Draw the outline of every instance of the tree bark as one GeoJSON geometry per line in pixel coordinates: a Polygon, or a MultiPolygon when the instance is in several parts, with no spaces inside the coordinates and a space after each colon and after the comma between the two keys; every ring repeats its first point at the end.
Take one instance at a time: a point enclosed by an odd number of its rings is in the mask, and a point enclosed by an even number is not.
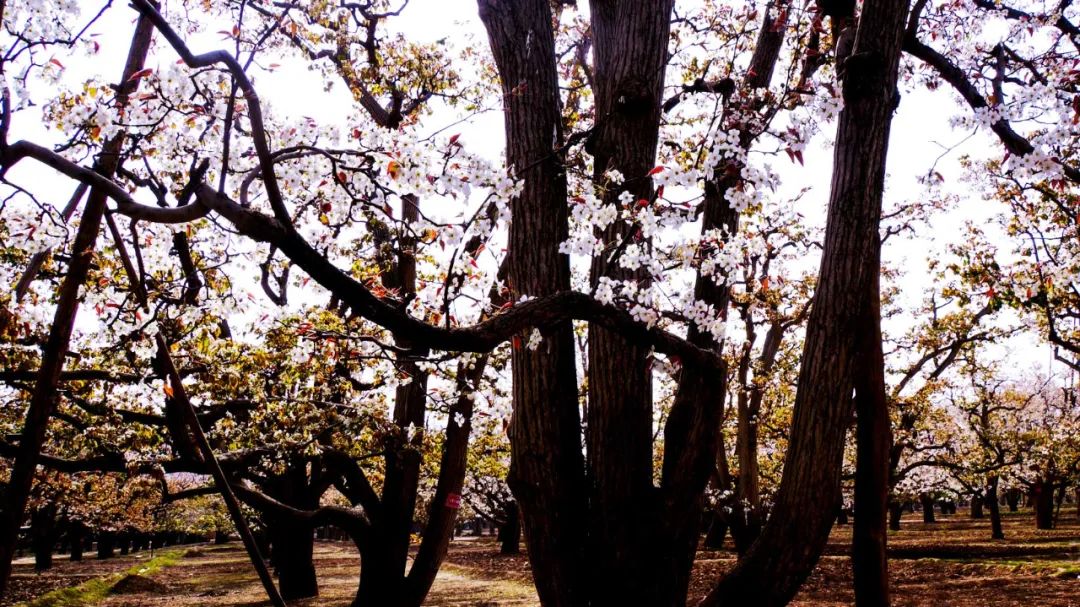
{"type": "Polygon", "coordinates": [[[728,525],[726,517],[717,512],[713,512],[708,526],[706,535],[703,541],[703,547],[708,550],[722,550],[724,541],[728,531],[728,525]]]}
{"type": "MultiPolygon", "coordinates": [[[[586,604],[584,548],[586,501],[572,323],[564,321],[549,327],[536,351],[522,346],[528,335],[519,336],[512,351],[513,415],[510,427],[511,465],[507,481],[522,510],[527,546],[538,595],[545,606],[577,606],[586,604]]],[[[570,290],[569,259],[558,250],[568,235],[567,187],[563,165],[553,150],[562,145],[561,122],[551,7],[548,0],[478,0],[480,18],[485,25],[502,86],[508,162],[523,182],[522,193],[511,202],[511,221],[508,245],[508,269],[511,301],[570,290]]]]}
{"type": "Polygon", "coordinates": [[[888,527],[892,531],[901,531],[902,506],[901,503],[896,501],[890,501],[888,505],[889,517],[888,527]]]}
{"type": "Polygon", "coordinates": [[[277,573],[279,589],[283,599],[289,601],[318,596],[319,590],[315,567],[313,561],[314,538],[312,530],[305,525],[297,525],[290,520],[269,524],[267,529],[271,544],[270,560],[277,573]]]}
{"type": "Polygon", "coordinates": [[[500,542],[500,554],[507,555],[518,554],[520,550],[521,527],[520,518],[520,512],[516,502],[510,501],[507,505],[503,515],[506,519],[499,525],[498,538],[500,542]]]}
{"type": "Polygon", "coordinates": [[[1002,524],[998,494],[999,477],[995,474],[990,476],[987,486],[987,490],[986,503],[989,509],[992,529],[992,539],[1005,539],[1002,524]]]}
{"type": "Polygon", "coordinates": [[[1053,484],[1045,481],[1039,481],[1032,488],[1032,496],[1034,504],[1037,528],[1046,530],[1054,528],[1054,492],[1053,484]]]}
{"type": "Polygon", "coordinates": [[[80,521],[75,521],[71,522],[68,528],[68,536],[70,547],[70,561],[81,561],[83,557],[83,542],[85,541],[86,529],[85,525],[80,521]]]}
{"type": "Polygon", "coordinates": [[[879,272],[879,223],[889,129],[896,100],[897,72],[908,4],[905,0],[867,1],[858,25],[853,54],[842,64],[845,107],[841,112],[835,146],[833,179],[819,282],[808,324],[784,473],[771,515],[758,542],[703,601],[703,606],[756,604],[766,606],[787,604],[818,561],[835,517],[836,501],[819,499],[823,495],[838,496],[845,432],[849,425],[860,327],[867,312],[867,303],[879,272]]]}
{"type": "MultiPolygon", "coordinates": [[[[592,324],[588,334],[587,465],[590,493],[588,561],[591,565],[591,605],[665,604],[667,590],[658,581],[667,577],[656,572],[656,560],[665,558],[670,550],[657,544],[659,501],[653,482],[653,442],[652,377],[647,348],[629,342],[619,333],[592,324]]],[[[593,178],[605,205],[621,206],[619,196],[625,190],[636,200],[652,204],[654,193],[649,171],[655,167],[673,0],[594,0],[590,2],[596,128],[585,147],[593,156],[593,178]],[[618,171],[625,179],[622,184],[608,184],[608,171],[618,171]]],[[[646,246],[629,223],[616,220],[598,234],[606,249],[593,258],[590,280],[594,288],[602,278],[636,281],[643,289],[651,282],[647,271],[626,269],[619,264],[620,249],[631,242],[646,246]]]]}
{"type": "Polygon", "coordinates": [[[971,495],[970,506],[970,519],[980,519],[984,518],[983,506],[985,497],[980,494],[971,495]]]}
{"type": "Polygon", "coordinates": [[[57,508],[52,504],[47,504],[31,512],[31,541],[35,559],[35,570],[42,571],[50,569],[53,563],[53,555],[57,537],[57,508]]]}
{"type": "MultiPolygon", "coordinates": [[[[886,393],[880,323],[879,279],[875,274],[863,331],[864,339],[861,355],[863,366],[856,381],[857,455],[855,479],[854,506],[856,513],[853,530],[852,557],[855,598],[858,607],[886,606],[890,605],[889,594],[886,518],[890,486],[890,450],[892,446],[891,424],[886,393]]],[[[881,260],[872,260],[879,265],[881,260]]],[[[880,251],[880,240],[876,249],[880,251]]]]}
{"type": "Polygon", "coordinates": [[[921,493],[919,496],[920,503],[922,508],[923,522],[927,524],[934,523],[936,522],[934,510],[934,501],[935,501],[931,495],[927,493],[921,493]]]}
{"type": "Polygon", "coordinates": [[[97,559],[108,559],[115,557],[115,532],[111,531],[99,531],[97,535],[97,559]]]}
{"type": "MultiPolygon", "coordinates": [[[[107,195],[104,189],[95,187],[90,191],[75,238],[67,272],[61,285],[49,336],[44,348],[38,374],[19,441],[19,450],[13,463],[10,480],[4,497],[2,515],[0,519],[0,596],[4,595],[11,572],[11,563],[19,529],[24,519],[24,513],[48,424],[57,404],[57,386],[67,353],[78,309],[80,288],[85,281],[92,261],[101,224],[106,208],[107,195]]],[[[143,67],[153,33],[153,26],[147,18],[139,17],[117,91],[115,105],[119,108],[126,107],[129,94],[139,85],[130,78],[143,67]]],[[[123,130],[104,145],[94,170],[105,178],[112,178],[117,167],[125,136],[123,130]]]]}

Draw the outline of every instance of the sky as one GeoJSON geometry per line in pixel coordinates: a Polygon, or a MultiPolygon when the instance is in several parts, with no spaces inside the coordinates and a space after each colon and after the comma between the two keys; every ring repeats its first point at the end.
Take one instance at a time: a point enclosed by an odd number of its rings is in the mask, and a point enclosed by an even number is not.
{"type": "MultiPolygon", "coordinates": [[[[929,280],[925,270],[928,259],[943,256],[947,245],[962,234],[965,221],[988,226],[999,207],[970,193],[959,179],[958,160],[967,153],[976,156],[1000,151],[1000,144],[981,133],[957,132],[948,121],[957,104],[951,91],[945,86],[933,92],[922,90],[903,97],[894,118],[889,154],[885,209],[906,201],[918,200],[926,192],[917,179],[933,167],[948,178],[943,190],[959,194],[961,201],[952,211],[936,214],[917,239],[892,239],[882,252],[885,264],[905,270],[902,296],[913,304],[921,300],[929,280]]],[[[322,94],[320,77],[298,64],[286,63],[272,73],[257,72],[256,85],[262,97],[278,115],[307,116],[315,112],[320,119],[350,114],[351,101],[340,87],[331,95],[322,94]],[[311,95],[318,92],[319,106],[311,106],[311,95]]],[[[451,36],[457,45],[488,43],[473,0],[411,0],[402,18],[391,23],[419,42],[428,42],[451,36]]],[[[65,57],[65,78],[83,78],[95,72],[114,79],[122,65],[134,19],[134,10],[117,2],[104,18],[90,30],[103,44],[97,57],[65,57]]],[[[779,159],[776,164],[788,193],[808,184],[812,191],[799,203],[808,220],[822,223],[828,195],[832,160],[830,136],[818,138],[805,152],[805,167],[779,159]]],[[[457,116],[437,114],[421,126],[433,133],[451,127],[470,150],[497,159],[503,152],[502,116],[490,110],[457,125],[457,116]]],[[[41,184],[58,206],[66,202],[74,186],[46,169],[26,162],[10,173],[15,182],[41,184]]],[[[1051,358],[1049,349],[1026,337],[1006,345],[1023,364],[1044,366],[1051,358]]],[[[15,118],[12,137],[48,141],[56,138],[43,130],[40,120],[30,119],[37,107],[15,118]]],[[[196,52],[227,46],[221,35],[208,31],[188,40],[196,52]]],[[[158,52],[156,70],[175,59],[171,52],[158,52]]],[[[82,0],[84,16],[94,14],[101,3],[82,0]]],[[[901,323],[912,320],[901,318],[885,330],[902,331],[901,323]]]]}

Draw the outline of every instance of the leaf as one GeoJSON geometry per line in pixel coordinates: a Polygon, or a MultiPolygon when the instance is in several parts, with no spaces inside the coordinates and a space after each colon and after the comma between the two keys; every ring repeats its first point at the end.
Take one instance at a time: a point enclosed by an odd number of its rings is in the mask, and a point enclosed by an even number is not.
{"type": "Polygon", "coordinates": [[[657,174],[667,169],[666,168],[665,166],[660,165],[655,167],[648,172],[646,176],[652,176],[657,174]]]}
{"type": "Polygon", "coordinates": [[[53,58],[48,62],[57,66],[62,70],[66,68],[65,67],[58,59],[54,58],[53,58]]]}
{"type": "Polygon", "coordinates": [[[128,80],[128,82],[135,81],[150,75],[154,73],[153,68],[146,68],[133,74],[128,80]]]}
{"type": "Polygon", "coordinates": [[[453,145],[457,144],[458,140],[460,136],[460,133],[455,133],[457,134],[452,135],[449,140],[449,145],[453,146],[453,145]]]}
{"type": "Polygon", "coordinates": [[[163,386],[163,391],[169,399],[174,397],[174,391],[172,387],[166,382],[163,386]]]}

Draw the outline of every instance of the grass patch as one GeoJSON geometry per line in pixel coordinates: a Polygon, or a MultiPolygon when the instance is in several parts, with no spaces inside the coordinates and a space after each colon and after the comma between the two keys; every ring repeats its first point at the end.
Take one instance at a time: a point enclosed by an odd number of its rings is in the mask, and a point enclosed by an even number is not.
{"type": "Polygon", "coordinates": [[[182,550],[163,552],[149,561],[134,566],[125,571],[107,576],[93,579],[76,586],[55,590],[33,600],[19,605],[18,607],[87,607],[93,605],[107,597],[111,588],[126,575],[148,576],[176,563],[182,558],[182,550]]]}

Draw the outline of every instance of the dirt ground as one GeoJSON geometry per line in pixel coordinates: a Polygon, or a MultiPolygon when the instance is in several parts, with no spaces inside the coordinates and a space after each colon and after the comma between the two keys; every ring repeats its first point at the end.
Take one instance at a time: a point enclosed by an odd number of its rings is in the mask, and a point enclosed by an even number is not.
{"type": "MultiPolygon", "coordinates": [[[[990,541],[989,520],[971,520],[961,515],[941,518],[937,524],[926,525],[905,520],[903,531],[890,534],[893,605],[977,607],[1034,605],[1052,607],[1080,606],[1080,522],[1064,514],[1057,530],[1036,531],[1030,513],[1006,517],[1006,541],[990,541]]],[[[164,589],[153,593],[111,595],[98,605],[109,607],[213,606],[228,607],[260,607],[268,604],[239,543],[222,546],[195,546],[175,564],[150,577],[164,589]]],[[[457,539],[425,605],[436,607],[462,606],[489,607],[538,606],[525,556],[506,557],[498,555],[493,537],[457,539]]],[[[833,531],[827,553],[792,605],[804,607],[851,605],[850,564],[846,555],[851,526],[839,526],[833,531]]],[[[32,570],[32,561],[25,558],[16,564],[13,592],[19,601],[41,594],[49,589],[77,584],[95,575],[102,576],[129,568],[149,556],[140,554],[101,562],[91,558],[76,564],[59,557],[53,571],[38,576],[32,570]]],[[[294,603],[295,607],[343,607],[351,603],[360,561],[349,543],[319,542],[315,548],[321,597],[294,603]]],[[[699,598],[736,559],[732,551],[700,551],[695,567],[691,595],[699,598]]]]}

